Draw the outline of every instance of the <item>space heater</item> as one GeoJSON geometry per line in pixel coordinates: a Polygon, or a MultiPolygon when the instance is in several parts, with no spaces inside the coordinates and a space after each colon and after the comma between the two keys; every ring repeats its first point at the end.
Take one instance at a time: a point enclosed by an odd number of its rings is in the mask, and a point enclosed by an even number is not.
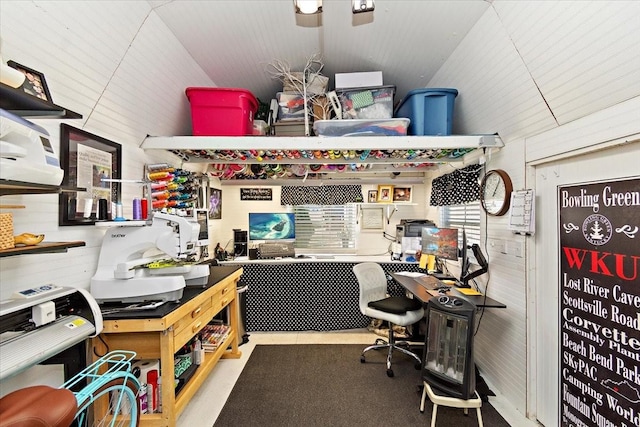
{"type": "Polygon", "coordinates": [[[452,397],[467,400],[474,397],[476,379],[473,352],[473,344],[474,322],[476,309],[475,305],[463,299],[450,296],[441,296],[429,300],[427,308],[427,332],[423,362],[423,380],[432,387],[452,397]]]}

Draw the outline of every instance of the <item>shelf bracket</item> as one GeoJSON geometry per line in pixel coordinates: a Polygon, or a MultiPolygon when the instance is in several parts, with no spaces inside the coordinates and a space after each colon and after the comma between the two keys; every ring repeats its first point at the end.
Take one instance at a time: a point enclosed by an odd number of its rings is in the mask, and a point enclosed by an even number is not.
{"type": "Polygon", "coordinates": [[[390,224],[390,220],[394,213],[398,210],[396,206],[394,205],[388,205],[387,208],[387,224],[390,224]],[[393,207],[393,211],[390,211],[391,207],[393,207]]]}

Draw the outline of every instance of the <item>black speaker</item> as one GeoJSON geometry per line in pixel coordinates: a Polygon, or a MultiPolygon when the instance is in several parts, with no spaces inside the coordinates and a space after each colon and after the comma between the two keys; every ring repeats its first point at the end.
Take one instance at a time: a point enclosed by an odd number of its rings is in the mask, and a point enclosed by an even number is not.
{"type": "Polygon", "coordinates": [[[247,232],[239,229],[234,229],[234,256],[238,257],[239,256],[248,256],[248,247],[247,232]]]}

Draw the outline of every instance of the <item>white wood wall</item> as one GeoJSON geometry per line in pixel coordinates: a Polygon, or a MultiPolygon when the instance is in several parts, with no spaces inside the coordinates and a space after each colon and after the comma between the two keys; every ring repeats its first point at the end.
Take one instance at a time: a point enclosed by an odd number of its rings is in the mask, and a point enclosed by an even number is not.
{"type": "MultiPolygon", "coordinates": [[[[505,169],[512,178],[514,189],[534,188],[535,182],[527,181],[526,164],[557,155],[569,156],[611,140],[637,134],[640,114],[640,50],[637,45],[640,17],[640,2],[570,2],[508,1],[496,0],[427,86],[434,87],[455,87],[461,92],[456,101],[456,115],[453,133],[498,132],[507,145],[501,151],[487,155],[487,169],[505,169]]],[[[484,239],[490,263],[488,295],[506,303],[507,310],[489,310],[484,314],[476,342],[476,358],[481,371],[492,387],[523,413],[535,418],[535,369],[527,361],[528,353],[533,347],[535,337],[529,335],[529,320],[536,321],[536,309],[530,305],[529,296],[540,284],[527,280],[535,263],[527,262],[536,242],[545,242],[545,236],[526,237],[512,234],[507,230],[507,216],[487,218],[484,239]],[[514,248],[523,247],[525,256],[521,257],[514,248]]],[[[538,221],[556,221],[539,209],[538,221]]],[[[557,307],[538,308],[540,314],[557,307]]],[[[548,354],[554,361],[558,354],[548,354]]],[[[548,262],[555,262],[552,253],[548,262]]]]}
{"type": "MultiPolygon", "coordinates": [[[[527,160],[549,156],[559,144],[540,135],[586,117],[583,136],[571,130],[566,135],[573,151],[600,143],[591,120],[601,121],[597,127],[624,128],[638,110],[640,91],[640,53],[637,46],[640,1],[587,2],[495,0],[427,86],[458,88],[454,128],[455,133],[499,133],[507,147],[496,153],[487,153],[487,168],[503,168],[511,175],[515,188],[531,187],[525,175],[527,160]],[[621,122],[610,112],[621,106],[625,119],[621,122]]],[[[0,1],[0,29],[2,60],[13,60],[45,73],[54,102],[84,115],[82,120],[68,120],[69,124],[123,144],[123,178],[140,179],[144,163],[162,161],[177,162],[173,155],[143,151],[138,147],[146,134],[167,135],[187,134],[189,109],[184,90],[187,86],[215,86],[150,6],[162,2],[130,1],[0,1]]],[[[503,249],[531,242],[506,231],[506,218],[487,218],[485,242],[491,265],[488,294],[508,304],[508,309],[486,311],[477,338],[477,362],[492,387],[522,413],[527,413],[528,383],[527,353],[530,339],[527,335],[527,296],[531,283],[527,283],[528,254],[523,258],[503,249]]],[[[47,282],[86,288],[94,271],[103,231],[90,227],[57,227],[58,199],[55,195],[3,196],[2,204],[24,204],[28,208],[15,212],[15,232],[44,232],[49,240],[85,240],[88,246],[60,254],[0,258],[1,298],[14,290],[47,282]]],[[[223,220],[215,231],[223,240],[235,226],[225,220],[242,208],[227,200],[234,190],[223,187],[223,220]]],[[[49,130],[54,147],[59,154],[59,121],[39,119],[38,123],[49,130]]],[[[140,194],[138,189],[124,187],[123,202],[140,194]]],[[[229,62],[242,53],[234,50],[233,40],[227,42],[229,62]]],[[[407,16],[409,27],[421,26],[420,16],[407,16]]],[[[276,36],[274,43],[295,43],[276,36]]],[[[633,133],[633,126],[612,133],[633,133]]],[[[419,53],[429,55],[427,43],[419,53]]],[[[204,40],[203,45],[216,43],[220,40],[204,40]]]]}

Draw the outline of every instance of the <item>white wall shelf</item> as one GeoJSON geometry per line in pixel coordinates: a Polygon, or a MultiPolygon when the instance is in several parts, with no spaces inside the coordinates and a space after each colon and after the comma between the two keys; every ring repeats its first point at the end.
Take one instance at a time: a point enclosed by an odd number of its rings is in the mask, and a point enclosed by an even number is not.
{"type": "Polygon", "coordinates": [[[382,164],[413,163],[439,163],[464,162],[465,155],[478,148],[502,148],[504,144],[498,135],[453,135],[448,136],[334,137],[312,137],[224,136],[195,136],[147,137],[140,147],[146,150],[168,150],[190,162],[231,164],[235,163],[304,164],[359,163],[382,164]],[[368,156],[346,158],[340,154],[337,158],[324,157],[324,154],[333,151],[352,151],[365,152],[371,150],[368,156]],[[314,153],[319,151],[323,157],[303,156],[294,157],[291,153],[314,153]],[[269,154],[279,152],[280,156],[269,154]],[[379,151],[385,155],[375,155],[379,151]]]}

